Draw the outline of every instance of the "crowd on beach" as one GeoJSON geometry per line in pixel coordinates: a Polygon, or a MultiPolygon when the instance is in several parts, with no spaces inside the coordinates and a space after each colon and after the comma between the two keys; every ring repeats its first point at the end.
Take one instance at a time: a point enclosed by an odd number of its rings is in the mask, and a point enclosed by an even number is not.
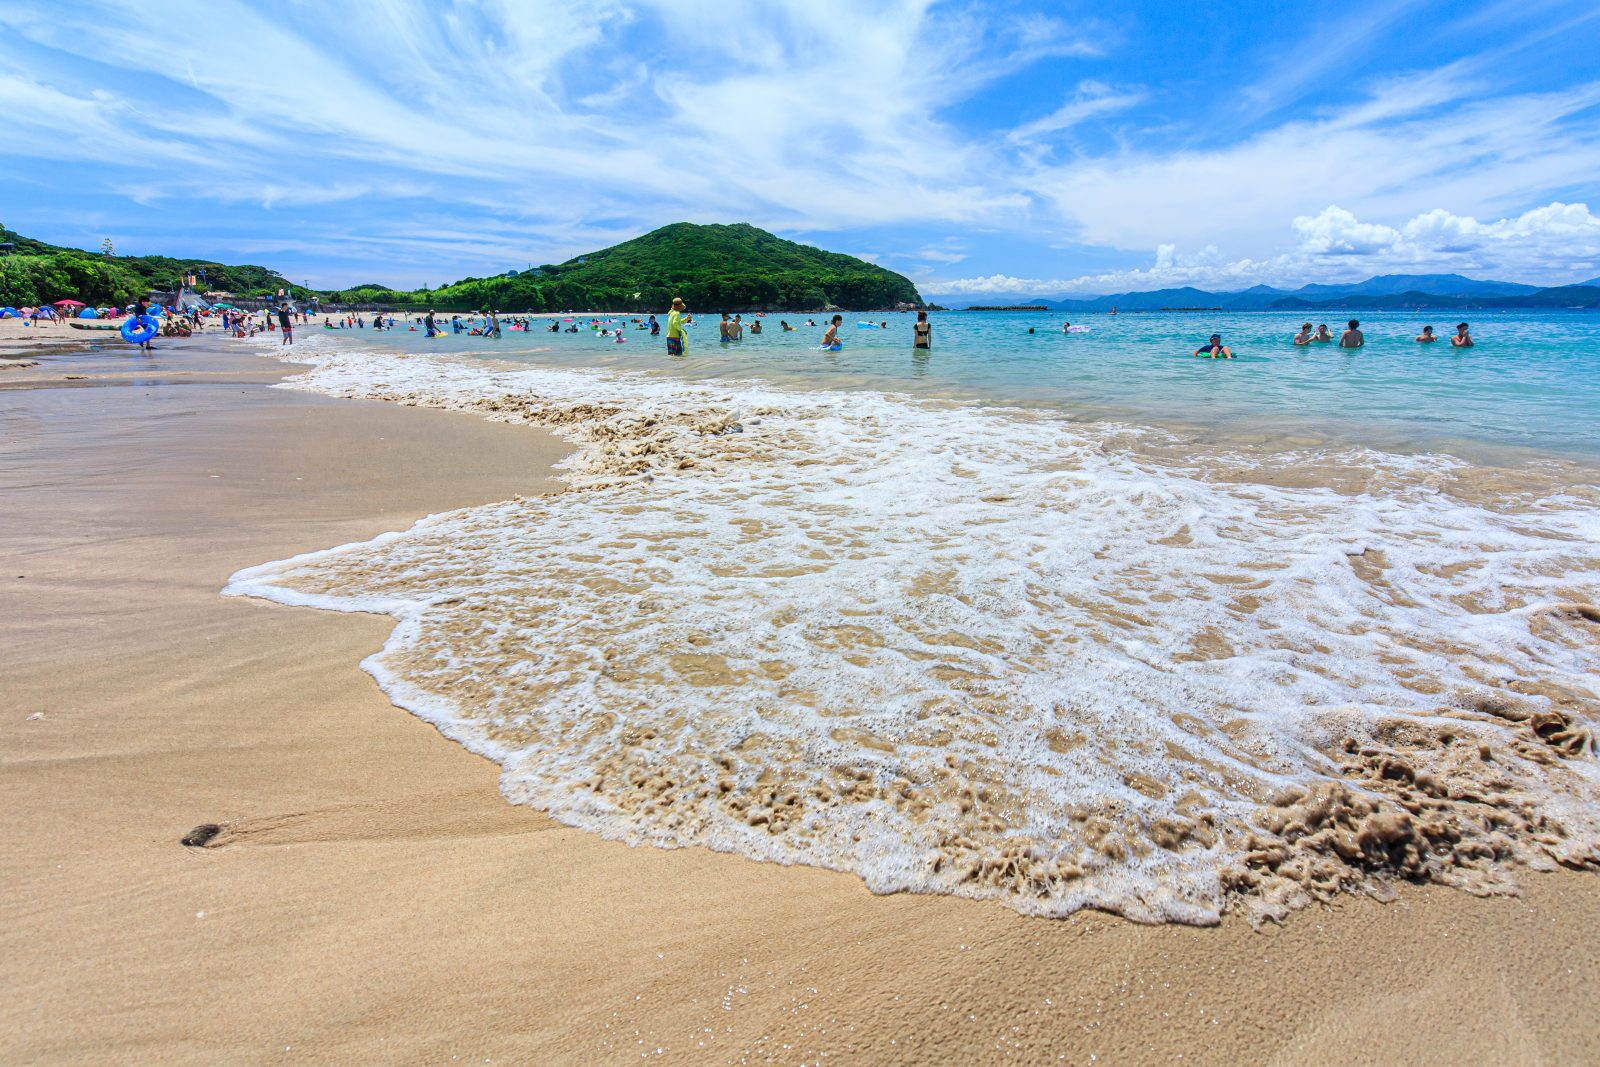
{"type": "MultiPolygon", "coordinates": [[[[29,308],[0,308],[0,318],[21,318],[27,326],[59,322],[76,309],[79,318],[114,318],[127,315],[129,322],[151,322],[147,335],[137,341],[123,330],[124,337],[148,351],[155,336],[190,336],[214,321],[228,337],[249,338],[268,332],[281,333],[283,345],[293,345],[295,324],[309,325],[314,315],[284,299],[256,314],[225,304],[208,307],[164,307],[142,297],[131,307],[90,308],[75,299],[29,308]]],[[[580,333],[583,326],[617,344],[625,343],[627,326],[657,338],[664,330],[655,313],[625,321],[594,316],[582,323],[569,314],[540,326],[540,316],[509,316],[503,320],[497,310],[450,315],[447,323],[432,309],[415,318],[412,313],[372,312],[369,327],[380,332],[401,328],[433,337],[446,335],[500,338],[506,332],[580,333]]],[[[1346,350],[1362,349],[1367,341],[1357,319],[1350,319],[1337,340],[1327,324],[1304,323],[1291,340],[1296,347],[1330,344],[1346,350]]],[[[684,356],[694,319],[681,297],[674,297],[665,321],[665,342],[668,355],[684,356]]],[[[741,313],[721,312],[718,343],[726,347],[763,334],[766,312],[755,312],[748,324],[741,313]]],[[[808,318],[805,327],[823,327],[819,349],[834,352],[843,350],[843,315],[835,314],[823,324],[808,318]]],[[[368,329],[370,320],[364,311],[346,311],[322,316],[322,330],[368,329]]],[[[911,338],[914,350],[930,350],[933,329],[926,310],[917,311],[911,338]]],[[[1236,354],[1218,332],[1192,352],[1197,357],[1232,359],[1236,354]]],[[[1475,347],[1468,322],[1461,322],[1448,340],[1453,349],[1475,347]]],[[[1417,344],[1432,344],[1441,339],[1432,325],[1424,325],[1414,339],[1417,344]]],[[[860,329],[888,330],[888,320],[857,322],[860,329]]],[[[1090,327],[1063,322],[1060,331],[1068,335],[1086,332],[1090,327]]],[[[786,334],[798,328],[781,318],[778,328],[786,334]]],[[[84,328],[118,329],[109,324],[84,328]]]]}

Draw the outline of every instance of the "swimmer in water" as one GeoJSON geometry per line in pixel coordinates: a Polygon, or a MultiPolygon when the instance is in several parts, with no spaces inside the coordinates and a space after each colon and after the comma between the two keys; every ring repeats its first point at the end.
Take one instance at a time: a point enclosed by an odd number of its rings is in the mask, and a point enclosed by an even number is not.
{"type": "Polygon", "coordinates": [[[1451,340],[1452,347],[1459,348],[1466,348],[1473,347],[1474,343],[1469,332],[1469,325],[1464,322],[1457,325],[1457,333],[1451,340]]]}
{"type": "Polygon", "coordinates": [[[793,332],[796,328],[791,326],[784,320],[780,320],[781,332],[793,332]]]}
{"type": "Polygon", "coordinates": [[[829,348],[843,345],[838,336],[839,329],[843,320],[841,315],[835,315],[822,338],[822,347],[829,348]]]}
{"type": "Polygon", "coordinates": [[[1422,328],[1422,332],[1415,338],[1415,342],[1424,344],[1436,342],[1437,338],[1431,325],[1427,325],[1422,328]]]}
{"type": "Polygon", "coordinates": [[[1339,340],[1339,347],[1350,349],[1364,347],[1364,335],[1359,328],[1359,321],[1351,318],[1348,322],[1348,327],[1339,340]]]}
{"type": "Polygon", "coordinates": [[[1313,337],[1311,324],[1308,322],[1302,325],[1300,332],[1295,335],[1293,339],[1293,343],[1298,346],[1309,344],[1313,337]]]}
{"type": "Polygon", "coordinates": [[[1327,324],[1320,324],[1315,335],[1313,336],[1312,341],[1320,343],[1328,343],[1334,340],[1327,324]]]}
{"type": "Polygon", "coordinates": [[[1070,333],[1071,326],[1070,322],[1063,322],[1062,333],[1070,333]]]}
{"type": "Polygon", "coordinates": [[[1223,345],[1220,334],[1212,334],[1208,344],[1196,349],[1193,354],[1197,357],[1207,353],[1213,359],[1220,357],[1230,359],[1234,358],[1233,354],[1227,346],[1223,345]]]}

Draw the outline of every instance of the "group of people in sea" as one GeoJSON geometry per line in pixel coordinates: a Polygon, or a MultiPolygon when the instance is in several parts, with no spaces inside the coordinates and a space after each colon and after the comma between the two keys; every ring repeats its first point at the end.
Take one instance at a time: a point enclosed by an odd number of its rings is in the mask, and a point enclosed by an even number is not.
{"type": "MultiPolygon", "coordinates": [[[[1295,346],[1302,346],[1334,342],[1334,338],[1327,324],[1320,324],[1313,333],[1312,323],[1306,322],[1291,340],[1295,346]]],[[[1358,319],[1351,319],[1338,339],[1337,346],[1344,349],[1358,349],[1364,347],[1366,340],[1358,319]]],[[[1233,351],[1222,342],[1221,334],[1212,334],[1207,343],[1194,350],[1194,357],[1207,356],[1211,358],[1234,358],[1233,351]]],[[[1455,335],[1449,339],[1451,346],[1458,349],[1475,347],[1468,322],[1457,324],[1455,335]]],[[[1431,344],[1439,339],[1431,325],[1425,325],[1414,339],[1418,344],[1431,344]]]]}
{"type": "MultiPolygon", "coordinates": [[[[685,354],[688,336],[686,330],[693,326],[693,320],[682,297],[674,297],[668,314],[666,343],[668,355],[679,356],[685,354]]],[[[744,339],[746,327],[742,314],[723,312],[719,322],[719,344],[736,345],[744,339]]],[[[819,346],[824,350],[837,352],[843,349],[843,340],[839,333],[844,321],[842,315],[836,313],[826,325],[819,346]]],[[[918,311],[913,333],[913,347],[922,350],[931,349],[932,330],[927,311],[918,311]]],[[[762,335],[764,312],[757,312],[747,327],[753,337],[762,335]]],[[[888,329],[888,321],[876,323],[864,322],[857,324],[863,328],[888,329]]],[[[781,332],[795,332],[797,328],[784,320],[779,320],[781,332]]],[[[652,336],[659,332],[659,325],[652,314],[649,321],[652,336]]],[[[805,325],[812,328],[818,325],[814,319],[807,319],[805,325]]]]}
{"type": "MultiPolygon", "coordinates": [[[[1311,323],[1307,322],[1293,338],[1293,343],[1298,346],[1320,343],[1332,343],[1333,337],[1328,326],[1324,324],[1319,325],[1313,334],[1311,323]]],[[[1359,348],[1364,346],[1365,338],[1360,328],[1359,320],[1350,319],[1337,345],[1343,348],[1359,348]]],[[[1475,346],[1467,322],[1457,324],[1455,335],[1450,340],[1452,347],[1467,348],[1475,346]]],[[[1414,338],[1415,342],[1424,344],[1433,343],[1439,339],[1432,325],[1424,325],[1420,334],[1414,338]]]]}

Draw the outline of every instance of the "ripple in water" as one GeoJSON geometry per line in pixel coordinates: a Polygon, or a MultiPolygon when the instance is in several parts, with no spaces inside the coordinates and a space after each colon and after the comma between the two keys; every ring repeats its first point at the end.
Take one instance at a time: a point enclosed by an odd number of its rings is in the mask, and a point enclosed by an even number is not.
{"type": "Polygon", "coordinates": [[[1152,431],[1068,428],[1057,417],[919,405],[872,393],[802,394],[563,371],[494,371],[460,361],[325,354],[298,388],[469,410],[556,427],[578,447],[566,470],[574,491],[434,515],[406,531],[240,572],[226,591],[325,608],[389,612],[399,622],[385,649],[364,664],[396,702],[502,766],[505,796],[609,837],[664,846],[700,845],[761,859],[857,872],[875,892],[919,891],[995,899],[1027,914],[1060,915],[1091,905],[1144,921],[1214,922],[1230,908],[1269,918],[1345,889],[1384,891],[1396,877],[1436,881],[1483,893],[1510,890],[1515,869],[1600,864],[1600,789],[1590,732],[1600,695],[1600,498],[1534,469],[1507,481],[1449,461],[1373,454],[1188,453],[1152,431]]]}

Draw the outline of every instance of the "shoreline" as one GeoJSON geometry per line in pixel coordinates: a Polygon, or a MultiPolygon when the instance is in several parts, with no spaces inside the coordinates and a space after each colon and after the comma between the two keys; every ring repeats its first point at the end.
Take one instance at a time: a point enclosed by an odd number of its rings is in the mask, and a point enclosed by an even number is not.
{"type": "Polygon", "coordinates": [[[1589,873],[1522,874],[1522,897],[1481,898],[1434,887],[1402,886],[1394,904],[1349,895],[1254,934],[1237,916],[1212,929],[1140,926],[1092,911],[1057,920],[1029,919],[996,905],[940,896],[872,896],[855,876],[692,849],[633,848],[560,826],[499,796],[496,770],[389,703],[356,665],[393,627],[388,618],[291,609],[218,595],[234,570],[406,527],[424,514],[542,491],[567,448],[534,427],[264,387],[298,368],[204,338],[162,348],[152,364],[129,370],[123,356],[75,362],[87,386],[0,390],[11,434],[1,531],[18,564],[7,622],[3,787],[14,822],[18,914],[0,942],[0,987],[15,1021],[0,1037],[0,1058],[29,1062],[270,1060],[441,1061],[453,1055],[568,1062],[632,1058],[657,1048],[679,1062],[813,1059],[819,1052],[863,1062],[974,1058],[1004,1050],[1025,1059],[1116,1062],[1415,1059],[1584,1062],[1600,1045],[1600,1027],[1586,1010],[1600,954],[1580,933],[1600,917],[1600,888],[1589,873]],[[231,823],[223,846],[196,852],[176,843],[196,824],[231,823]]]}

